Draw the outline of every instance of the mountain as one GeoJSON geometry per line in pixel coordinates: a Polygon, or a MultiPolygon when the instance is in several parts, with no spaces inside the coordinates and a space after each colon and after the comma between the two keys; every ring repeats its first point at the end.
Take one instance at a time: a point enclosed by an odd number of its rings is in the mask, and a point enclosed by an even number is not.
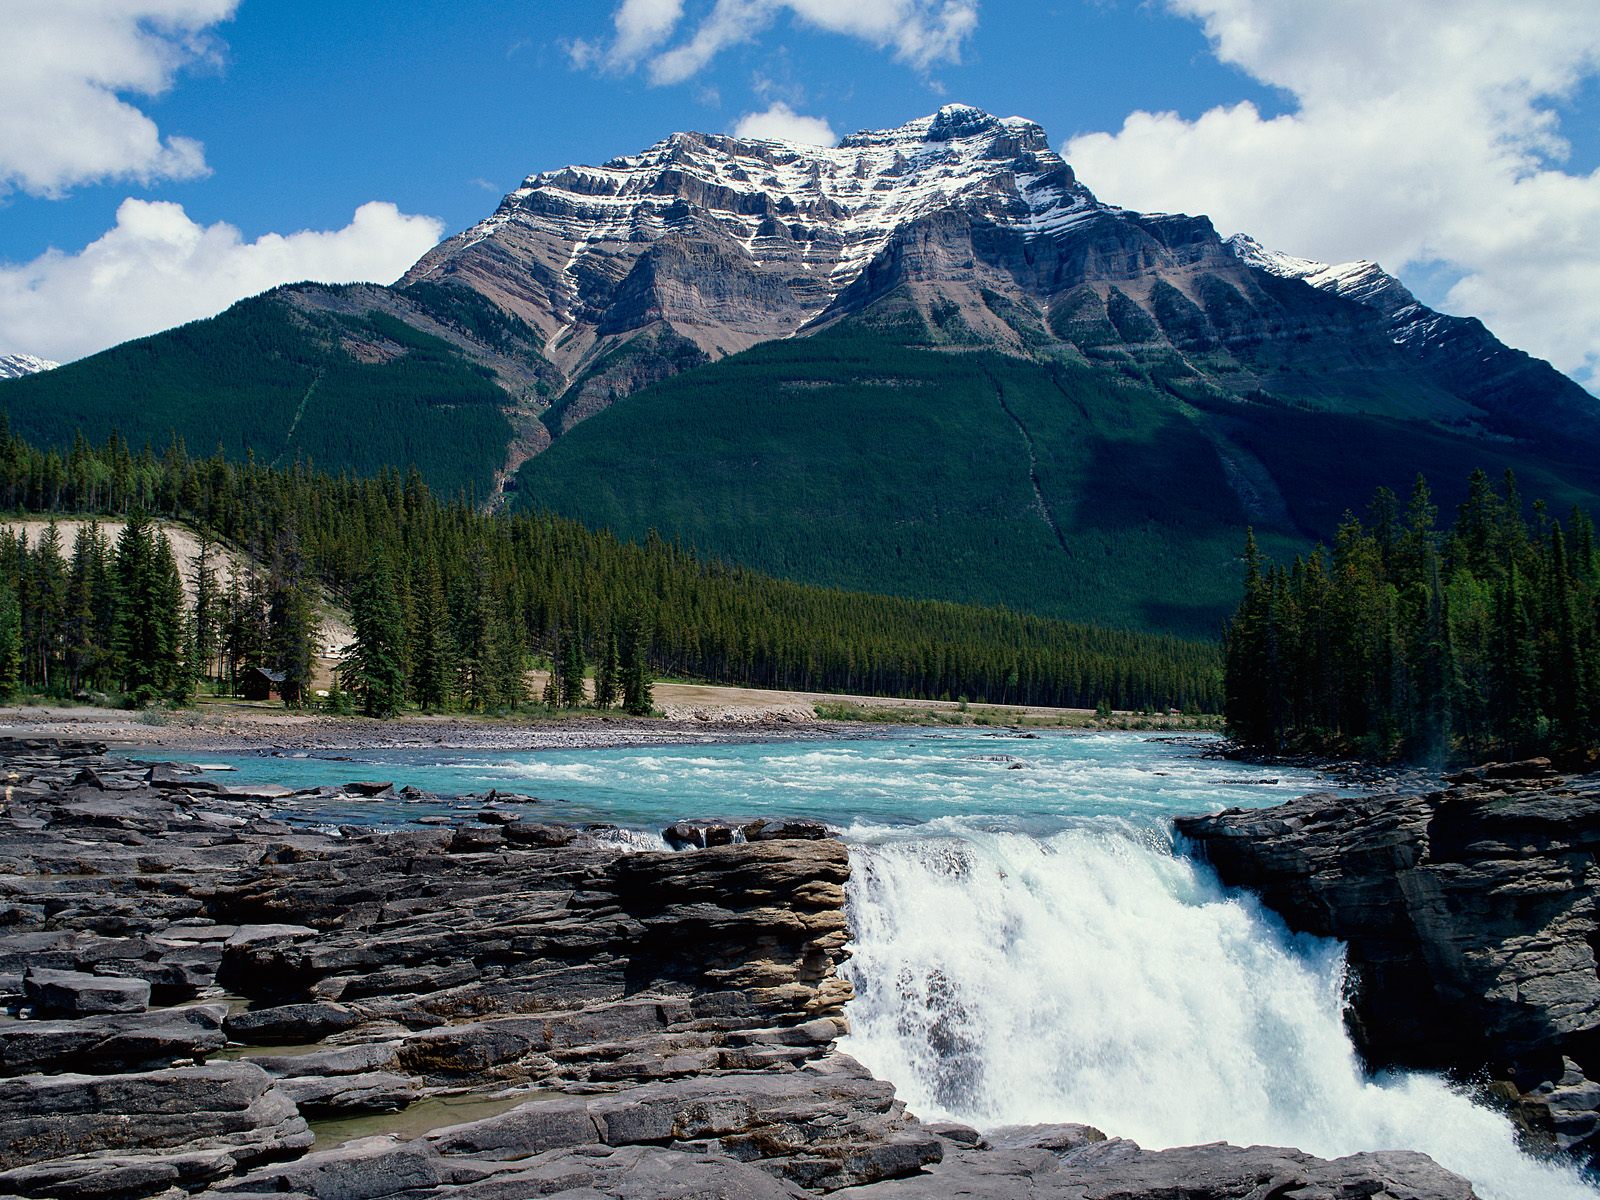
{"type": "Polygon", "coordinates": [[[1600,403],[1545,361],[1504,345],[1477,318],[1446,315],[1424,305],[1397,279],[1370,260],[1331,265],[1268,250],[1249,236],[1237,234],[1227,240],[1228,247],[1242,262],[1283,278],[1301,280],[1322,291],[1355,301],[1383,315],[1393,341],[1437,372],[1452,388],[1485,410],[1498,413],[1502,421],[1514,423],[1520,410],[1554,429],[1580,427],[1587,433],[1595,432],[1600,403]]]}
{"type": "Polygon", "coordinates": [[[1423,469],[1448,502],[1472,468],[1517,469],[1527,491],[1561,505],[1600,498],[1600,402],[1546,364],[1500,344],[1478,321],[1433,313],[1371,263],[1328,268],[1220,237],[1206,217],[1131,212],[1095,198],[1032,122],[955,105],[893,129],[855,133],[833,148],[679,132],[640,154],[529,176],[488,218],[425,255],[394,287],[283,287],[198,323],[0,389],[18,432],[62,443],[77,426],[159,441],[175,426],[193,447],[360,470],[414,461],[434,484],[501,494],[640,538],[653,528],[717,555],[809,581],[999,604],[1081,619],[1209,634],[1232,598],[1244,524],[1280,553],[1322,536],[1381,484],[1403,491],[1423,469]]]}
{"type": "Polygon", "coordinates": [[[0,380],[9,380],[53,369],[59,365],[58,363],[26,354],[0,354],[0,380]]]}

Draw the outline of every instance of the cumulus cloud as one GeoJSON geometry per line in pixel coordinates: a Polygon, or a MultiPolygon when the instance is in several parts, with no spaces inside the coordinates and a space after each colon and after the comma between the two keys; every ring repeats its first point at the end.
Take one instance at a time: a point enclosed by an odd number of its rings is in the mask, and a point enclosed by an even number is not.
{"type": "Polygon", "coordinates": [[[4,68],[0,72],[0,195],[15,189],[42,196],[58,196],[73,185],[105,179],[157,180],[193,178],[207,173],[202,144],[185,136],[164,136],[153,121],[125,96],[155,97],[169,88],[180,68],[217,55],[207,29],[231,17],[239,0],[4,0],[4,68]]]}
{"type": "Polygon", "coordinates": [[[1088,184],[1116,202],[1147,209],[1182,208],[1209,213],[1226,232],[1243,231],[1290,253],[1332,261],[1375,257],[1393,272],[1421,264],[1459,278],[1440,306],[1481,317],[1503,338],[1595,383],[1600,373],[1600,173],[1564,170],[1569,150],[1554,107],[1600,68],[1600,26],[1591,0],[1410,0],[1348,0],[1288,5],[1276,0],[1165,0],[1169,11],[1201,22],[1217,58],[1294,97],[1292,111],[1268,118],[1249,102],[1214,108],[1191,120],[1170,112],[1134,112],[1118,131],[1073,137],[1064,150],[1088,184]]]}
{"type": "Polygon", "coordinates": [[[237,300],[282,283],[306,280],[326,282],[392,281],[440,240],[442,225],[436,218],[403,214],[390,202],[370,202],[358,208],[349,224],[340,229],[265,235],[248,242],[234,226],[220,222],[207,226],[194,222],[179,204],[129,198],[119,207],[115,227],[75,255],[52,250],[23,265],[0,264],[0,352],[24,352],[65,361],[191,320],[213,315],[237,300]]]}
{"type": "Polygon", "coordinates": [[[958,61],[962,47],[978,25],[978,0],[718,0],[699,23],[685,22],[682,0],[624,0],[613,13],[614,36],[608,46],[579,41],[571,47],[575,63],[624,71],[642,67],[653,84],[681,83],[703,70],[721,51],[756,38],[785,13],[805,26],[862,40],[921,71],[937,63],[958,61]]]}
{"type": "Polygon", "coordinates": [[[785,102],[774,102],[766,111],[748,113],[741,118],[734,128],[734,136],[742,138],[772,139],[833,147],[839,139],[826,119],[798,114],[785,102]]]}

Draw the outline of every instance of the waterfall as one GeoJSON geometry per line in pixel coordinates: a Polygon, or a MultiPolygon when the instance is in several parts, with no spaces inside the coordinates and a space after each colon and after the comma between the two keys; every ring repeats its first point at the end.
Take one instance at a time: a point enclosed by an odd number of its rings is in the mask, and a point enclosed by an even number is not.
{"type": "Polygon", "coordinates": [[[1295,1146],[1325,1158],[1378,1149],[1418,1149],[1473,1181],[1484,1200],[1594,1200],[1598,1195],[1573,1168],[1520,1153],[1509,1121],[1436,1076],[1406,1072],[1367,1076],[1344,1028],[1345,959],[1338,943],[1294,935],[1250,897],[1223,889],[1205,866],[1175,854],[1170,839],[1155,826],[1101,820],[1043,838],[947,825],[942,832],[856,829],[850,894],[856,954],[846,970],[857,991],[843,1048],[896,1087],[915,1114],[978,1125],[1075,1121],[1158,1148],[1215,1141],[1295,1146]]]}

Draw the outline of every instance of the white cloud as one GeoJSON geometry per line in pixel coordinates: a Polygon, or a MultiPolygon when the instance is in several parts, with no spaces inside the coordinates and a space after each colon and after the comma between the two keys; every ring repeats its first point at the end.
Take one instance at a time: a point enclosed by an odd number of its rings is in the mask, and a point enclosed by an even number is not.
{"type": "Polygon", "coordinates": [[[357,208],[350,223],[341,229],[266,235],[246,242],[237,228],[221,222],[204,227],[190,219],[180,204],[127,198],[119,208],[115,226],[76,255],[50,250],[27,264],[0,264],[0,352],[19,351],[67,361],[127,340],[221,311],[235,301],[283,283],[310,280],[325,282],[392,281],[441,238],[443,224],[434,218],[402,214],[392,203],[372,202],[357,208]]]}
{"type": "Polygon", "coordinates": [[[733,130],[734,136],[742,138],[773,139],[833,147],[837,143],[838,137],[826,119],[798,114],[786,102],[774,102],[766,111],[748,113],[741,118],[733,130]]]}
{"type": "Polygon", "coordinates": [[[572,45],[573,60],[583,66],[597,65],[616,70],[630,70],[642,65],[653,84],[683,83],[706,67],[723,50],[758,37],[785,12],[803,25],[863,40],[924,72],[937,62],[957,62],[963,45],[977,27],[979,0],[717,0],[710,12],[673,45],[666,46],[685,24],[682,0],[623,0],[614,13],[615,36],[608,48],[581,41],[572,45]]]}
{"type": "Polygon", "coordinates": [[[1373,257],[1397,273],[1414,264],[1442,264],[1460,277],[1442,307],[1479,316],[1503,338],[1593,381],[1600,370],[1600,174],[1563,170],[1568,149],[1553,106],[1600,68],[1600,25],[1591,0],[1409,0],[1331,0],[1316,4],[1284,4],[1276,0],[1165,0],[1170,11],[1202,22],[1217,58],[1294,97],[1293,111],[1268,119],[1250,102],[1215,108],[1190,121],[1174,113],[1134,112],[1117,132],[1076,136],[1064,150],[1086,182],[1116,202],[1147,209],[1181,208],[1210,214],[1226,233],[1243,230],[1288,253],[1334,261],[1373,257]]]}
{"type": "Polygon", "coordinates": [[[193,178],[207,173],[202,144],[185,136],[163,136],[153,121],[124,95],[156,96],[169,88],[177,71],[188,64],[215,57],[216,49],[205,31],[232,16],[239,0],[5,0],[0,95],[0,194],[16,189],[43,196],[57,196],[76,184],[108,179],[152,180],[193,178]]]}

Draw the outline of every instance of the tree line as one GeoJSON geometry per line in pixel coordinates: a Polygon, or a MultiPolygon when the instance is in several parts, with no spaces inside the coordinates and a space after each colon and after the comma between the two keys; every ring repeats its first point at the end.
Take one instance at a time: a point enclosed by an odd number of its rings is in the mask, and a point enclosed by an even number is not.
{"type": "MultiPolygon", "coordinates": [[[[193,675],[228,678],[253,665],[270,665],[294,684],[310,683],[304,619],[319,584],[351,612],[359,650],[343,672],[362,708],[505,708],[525,701],[526,667],[548,662],[551,682],[540,699],[564,705],[575,701],[588,674],[601,698],[647,708],[650,676],[665,675],[764,687],[1025,704],[1216,711],[1222,700],[1220,654],[1216,644],[1073,624],[1000,609],[855,593],[780,580],[699,556],[652,533],[635,544],[546,513],[487,515],[464,498],[435,497],[416,471],[383,470],[375,479],[327,475],[302,462],[286,468],[191,457],[178,439],[159,455],[113,436],[98,446],[79,436],[66,456],[13,435],[0,414],[0,502],[7,510],[49,514],[173,518],[245,556],[246,568],[226,588],[195,578],[184,628],[193,675]]],[[[11,541],[2,585],[23,611],[55,612],[38,600],[39,546],[11,541]]],[[[22,680],[34,687],[47,682],[24,664],[22,680]]],[[[69,635],[51,633],[43,640],[59,648],[69,635]]],[[[56,675],[63,688],[82,682],[56,675]]]]}
{"type": "Polygon", "coordinates": [[[1479,470],[1448,529],[1442,529],[1426,481],[1419,477],[1405,506],[1387,489],[1378,490],[1363,520],[1347,514],[1333,542],[1286,567],[1265,562],[1251,536],[1246,543],[1244,595],[1225,636],[1225,715],[1234,737],[1256,748],[1351,752],[1375,759],[1403,758],[1432,764],[1546,753],[1582,760],[1596,752],[1600,709],[1600,561],[1592,517],[1575,507],[1562,522],[1538,502],[1529,514],[1512,473],[1498,487],[1479,470]]]}

